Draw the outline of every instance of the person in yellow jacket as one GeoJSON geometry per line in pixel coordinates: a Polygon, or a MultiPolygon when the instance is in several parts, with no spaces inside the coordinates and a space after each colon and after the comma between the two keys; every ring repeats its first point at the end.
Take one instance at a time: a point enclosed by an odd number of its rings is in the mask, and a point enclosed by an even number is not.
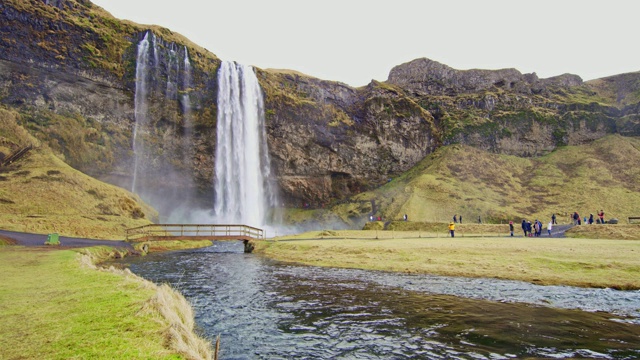
{"type": "Polygon", "coordinates": [[[450,222],[449,226],[449,230],[451,237],[454,237],[455,224],[452,222],[450,222]]]}

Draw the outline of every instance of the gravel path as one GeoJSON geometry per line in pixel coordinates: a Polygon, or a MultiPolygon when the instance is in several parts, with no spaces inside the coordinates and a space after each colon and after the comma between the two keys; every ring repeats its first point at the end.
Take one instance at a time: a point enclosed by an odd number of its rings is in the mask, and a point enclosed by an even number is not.
{"type": "MultiPolygon", "coordinates": [[[[73,248],[97,246],[109,246],[133,249],[130,243],[123,241],[99,240],[65,237],[60,235],[59,240],[62,248],[73,248]]],[[[45,246],[44,244],[47,239],[48,235],[25,233],[2,230],[0,230],[0,236],[3,236],[15,240],[18,245],[27,246],[45,246]]]]}

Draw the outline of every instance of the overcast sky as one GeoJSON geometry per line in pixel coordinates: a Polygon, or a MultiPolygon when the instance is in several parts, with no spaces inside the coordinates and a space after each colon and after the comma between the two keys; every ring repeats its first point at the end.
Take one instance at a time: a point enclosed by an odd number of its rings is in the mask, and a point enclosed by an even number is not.
{"type": "Polygon", "coordinates": [[[457,69],[488,69],[515,68],[524,73],[535,72],[542,78],[568,73],[577,74],[586,80],[640,70],[640,1],[632,0],[441,0],[437,1],[421,0],[225,0],[91,0],[118,18],[131,20],[141,24],[156,24],[180,33],[223,59],[264,68],[293,69],[322,79],[341,81],[353,86],[367,85],[372,79],[385,81],[392,67],[419,58],[426,57],[457,69]]]}

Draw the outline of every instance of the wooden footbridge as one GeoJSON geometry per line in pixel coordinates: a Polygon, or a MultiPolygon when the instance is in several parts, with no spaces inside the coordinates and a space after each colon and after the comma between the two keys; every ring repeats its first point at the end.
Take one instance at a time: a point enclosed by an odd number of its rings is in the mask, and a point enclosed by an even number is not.
{"type": "Polygon", "coordinates": [[[265,230],[245,225],[195,224],[150,224],[134,228],[126,229],[126,241],[133,242],[172,240],[240,240],[244,242],[244,250],[249,253],[253,250],[253,246],[249,241],[256,240],[265,240],[265,230]]]}

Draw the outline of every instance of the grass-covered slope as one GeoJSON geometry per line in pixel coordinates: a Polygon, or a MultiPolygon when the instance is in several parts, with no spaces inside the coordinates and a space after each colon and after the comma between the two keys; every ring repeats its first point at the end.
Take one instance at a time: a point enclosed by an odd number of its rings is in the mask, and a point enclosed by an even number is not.
{"type": "Polygon", "coordinates": [[[93,238],[118,239],[123,238],[125,229],[146,224],[157,216],[156,212],[134,195],[120,188],[96,180],[70,167],[52,153],[48,147],[41,145],[19,125],[19,115],[12,111],[0,108],[0,153],[7,154],[17,148],[30,144],[37,145],[25,157],[5,167],[0,167],[0,229],[40,233],[58,232],[62,235],[93,238]]]}
{"type": "Polygon", "coordinates": [[[74,251],[50,251],[30,248],[0,247],[0,269],[3,279],[0,295],[0,337],[3,341],[0,350],[0,359],[211,359],[211,345],[209,341],[197,337],[194,332],[193,311],[185,299],[166,285],[157,286],[126,271],[110,270],[98,271],[91,262],[91,258],[104,259],[111,252],[105,248],[93,248],[92,253],[85,249],[82,257],[74,251]]]}
{"type": "MultiPolygon", "coordinates": [[[[378,189],[356,196],[355,200],[375,200],[378,214],[389,220],[402,218],[403,214],[408,214],[410,220],[421,221],[450,221],[454,214],[463,215],[463,222],[477,222],[479,215],[483,222],[503,222],[511,220],[517,221],[523,218],[548,220],[553,212],[557,214],[560,222],[568,222],[569,215],[576,211],[583,217],[602,209],[607,219],[615,217],[623,221],[629,216],[640,216],[640,167],[640,139],[611,135],[589,144],[563,147],[545,156],[537,158],[525,158],[489,153],[468,146],[458,145],[442,147],[406,173],[378,189]]],[[[353,202],[334,208],[344,219],[358,211],[354,207],[362,207],[362,203],[353,202]]]]}

